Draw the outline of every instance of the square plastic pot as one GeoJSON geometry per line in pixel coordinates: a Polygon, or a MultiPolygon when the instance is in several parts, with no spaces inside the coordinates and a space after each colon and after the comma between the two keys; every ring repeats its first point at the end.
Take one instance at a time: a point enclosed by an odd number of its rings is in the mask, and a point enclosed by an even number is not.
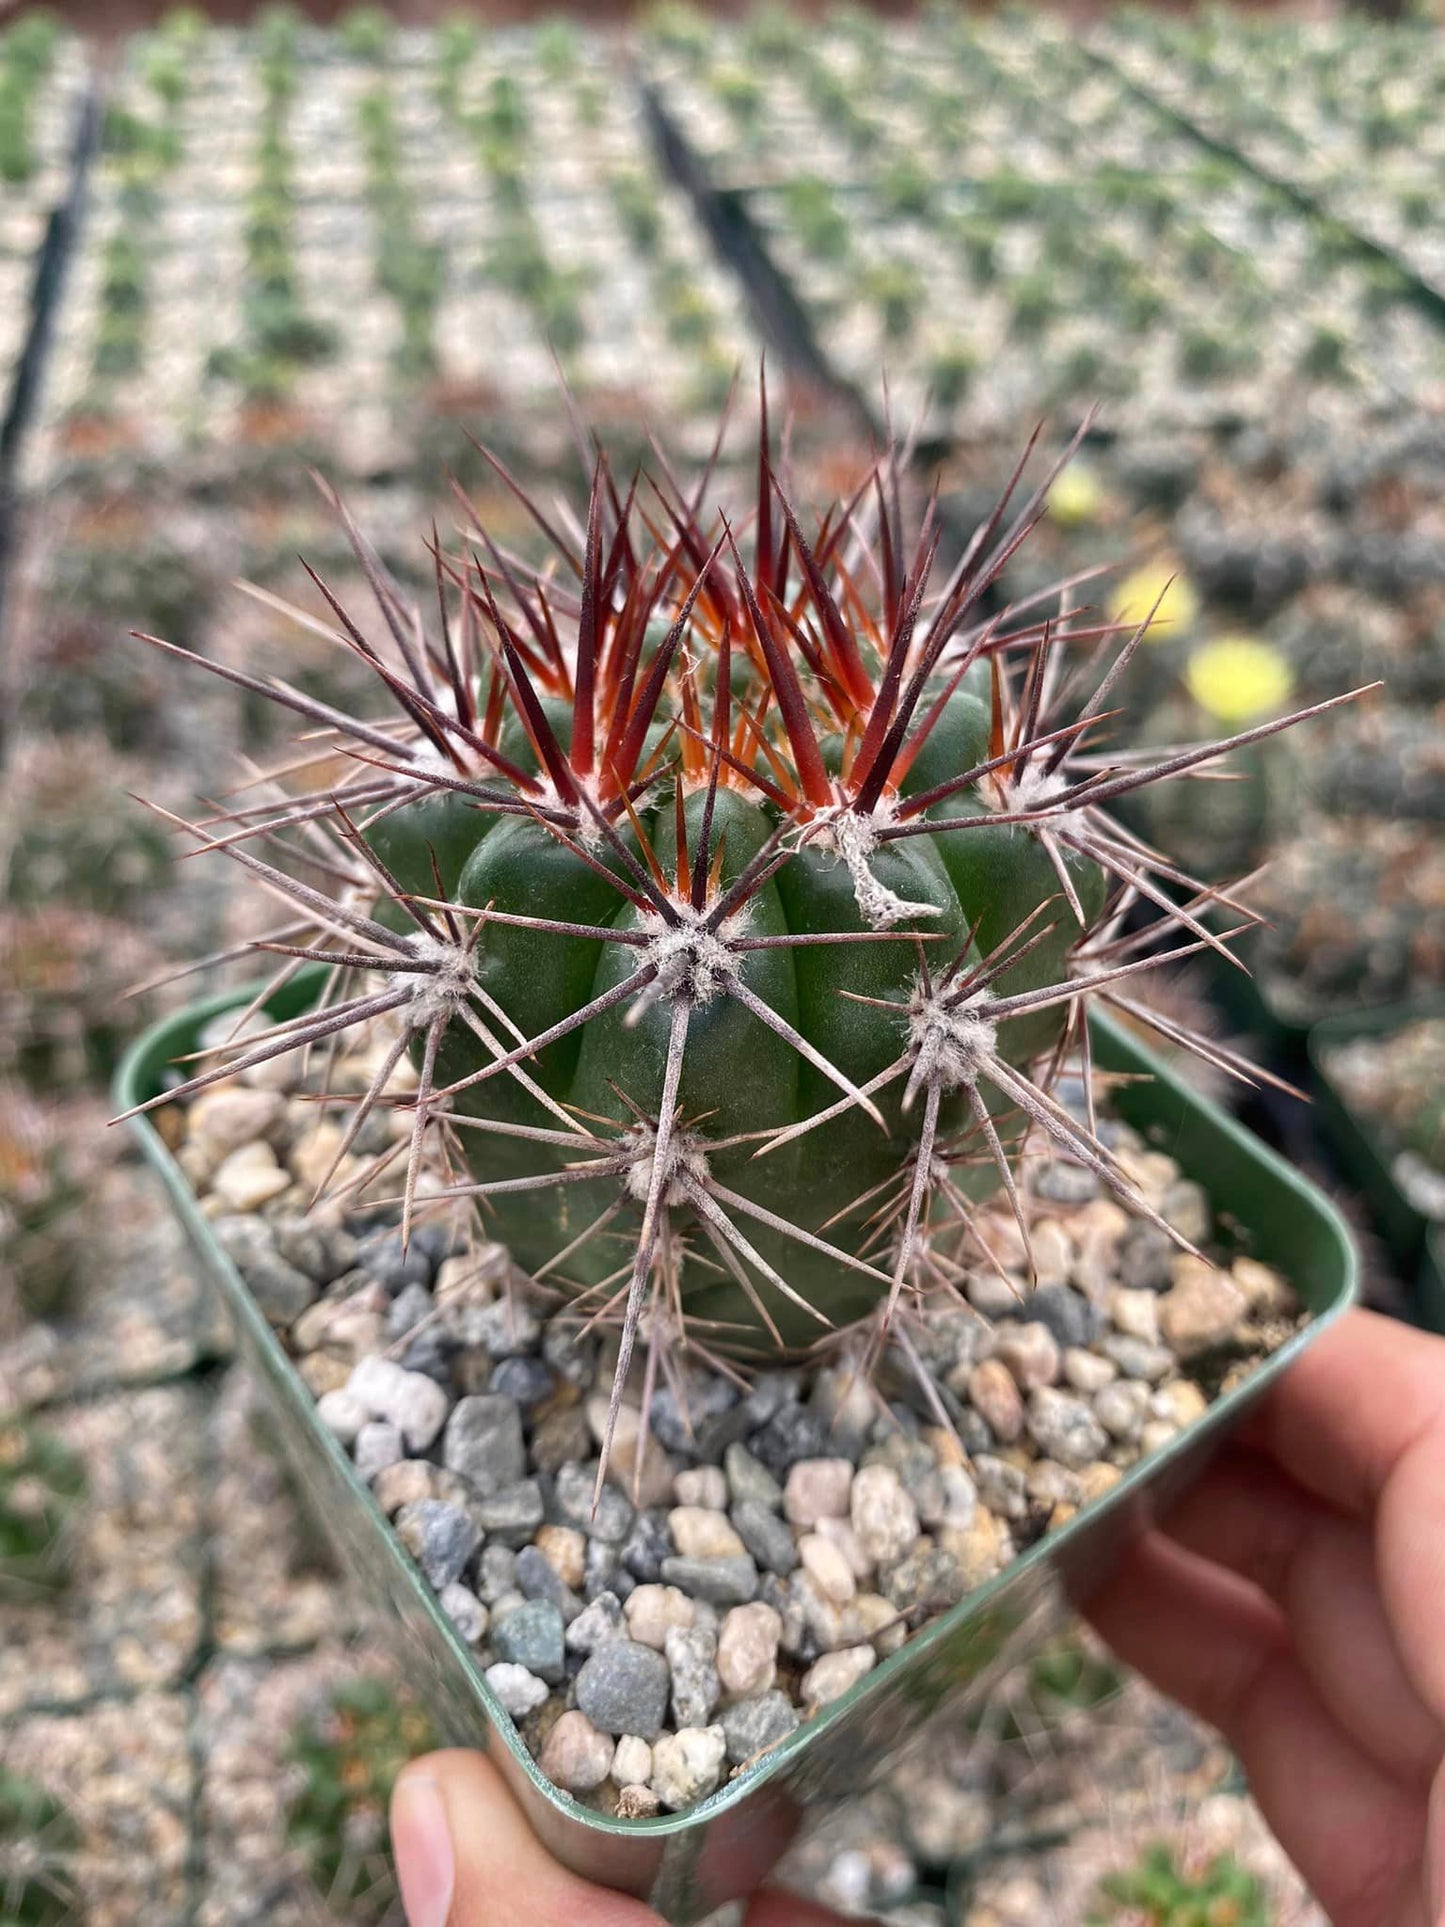
{"type": "MultiPolygon", "coordinates": [[[[204,1271],[228,1307],[243,1355],[267,1392],[298,1487],[394,1644],[406,1675],[452,1743],[489,1750],[548,1849],[585,1878],[647,1898],[670,1921],[684,1927],[751,1886],[788,1829],[811,1809],[856,1795],[937,1717],[961,1714],[985,1695],[998,1671],[1026,1656],[1053,1630],[1069,1599],[1082,1596],[1106,1575],[1125,1544],[1199,1472],[1250,1403],[1353,1301],[1357,1267],[1348,1232],[1328,1201],[1279,1159],[1107,1021],[1095,1020],[1093,1045],[1100,1068],[1133,1074],[1114,1094],[1114,1109],[1207,1189],[1220,1222],[1246,1252],[1285,1271],[1314,1315],[1310,1323],[1175,1441],[1131,1469],[1108,1495],[1038,1542],[704,1803],[683,1814],[627,1823],[595,1815],[546,1781],[345,1452],[317,1420],[311,1395],[217,1242],[188,1182],[147,1118],[130,1126],[164,1184],[204,1271]]],[[[118,1107],[127,1110],[162,1090],[168,1065],[194,1047],[208,1019],[249,999],[243,991],[190,1008],[153,1029],[130,1051],[115,1081],[118,1107]]],[[[273,1016],[291,1016],[313,992],[298,979],[272,1006],[273,1016]]]]}

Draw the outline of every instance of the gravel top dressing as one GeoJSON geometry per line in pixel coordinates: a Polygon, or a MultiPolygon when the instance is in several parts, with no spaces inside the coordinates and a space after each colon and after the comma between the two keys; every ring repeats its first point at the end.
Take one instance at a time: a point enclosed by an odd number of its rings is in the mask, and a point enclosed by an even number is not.
{"type": "MultiPolygon", "coordinates": [[[[1139,1194],[1218,1265],[1181,1254],[1155,1226],[1127,1214],[1083,1167],[1040,1156],[1025,1166],[1037,1283],[1029,1286],[1022,1238],[1003,1205],[982,1214],[979,1242],[952,1253],[958,1285],[907,1307],[870,1371],[859,1334],[840,1334],[808,1359],[748,1376],[674,1366],[650,1375],[643,1341],[600,1494],[595,1484],[617,1346],[614,1334],[588,1332],[574,1304],[523,1277],[500,1245],[469,1242],[449,1223],[422,1217],[405,1249],[376,1160],[403,1159],[411,1127],[406,1066],[333,1177],[330,1201],[307,1211],[343,1131],[317,1100],[322,1074],[281,1059],[215,1088],[158,1119],[218,1235],[318,1400],[318,1416],[348,1450],[547,1776],[586,1804],[625,1818],[683,1810],[710,1794],[1038,1538],[1108,1491],[1139,1458],[1163,1446],[1298,1328],[1305,1314],[1279,1273],[1218,1246],[1205,1193],[1123,1124],[1102,1126],[1139,1194]]],[[[347,1090],[385,1048],[374,1041],[330,1067],[330,1089],[347,1090]]]]}

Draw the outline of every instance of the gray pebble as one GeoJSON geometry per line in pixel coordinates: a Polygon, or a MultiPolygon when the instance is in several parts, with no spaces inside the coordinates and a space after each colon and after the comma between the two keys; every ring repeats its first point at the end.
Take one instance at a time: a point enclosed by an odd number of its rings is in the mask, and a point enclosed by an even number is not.
{"type": "Polygon", "coordinates": [[[641,1583],[655,1583],[660,1582],[662,1562],[672,1554],[671,1536],[666,1513],[659,1511],[645,1511],[638,1514],[621,1548],[623,1566],[641,1583]]]}
{"type": "Polygon", "coordinates": [[[567,1463],[585,1459],[591,1448],[591,1435],[585,1405],[579,1404],[550,1411],[536,1426],[531,1440],[531,1462],[538,1471],[555,1474],[567,1463]]]}
{"type": "Polygon", "coordinates": [[[439,1325],[430,1325],[418,1331],[408,1341],[399,1361],[407,1372],[430,1378],[450,1394],[453,1388],[455,1346],[451,1336],[439,1325]]]}
{"type": "Polygon", "coordinates": [[[785,1574],[792,1572],[800,1562],[792,1530],[776,1511],[756,1499],[745,1499],[734,1505],[730,1515],[733,1524],[748,1551],[760,1567],[772,1573],[785,1574]]]}
{"type": "Polygon", "coordinates": [[[561,1578],[538,1546],[529,1544],[522,1547],[517,1554],[516,1585],[527,1599],[546,1601],[553,1605],[567,1624],[583,1611],[583,1603],[561,1578]]]}
{"type": "Polygon", "coordinates": [[[575,1328],[554,1317],[544,1331],[541,1350],[543,1359],[556,1375],[575,1388],[590,1391],[595,1377],[598,1342],[594,1336],[582,1334],[575,1328]]]}
{"type": "Polygon", "coordinates": [[[957,1559],[940,1546],[922,1544],[882,1576],[880,1589],[886,1598],[901,1611],[925,1610],[934,1611],[956,1604],[967,1590],[967,1578],[957,1559]]]}
{"type": "Polygon", "coordinates": [[[473,1515],[490,1538],[494,1537],[504,1544],[519,1548],[528,1545],[545,1518],[545,1507],[540,1487],[535,1479],[526,1479],[505,1487],[476,1501],[472,1507],[473,1515]]]}
{"type": "Polygon", "coordinates": [[[459,1401],[448,1420],[444,1437],[443,1460],[447,1468],[464,1476],[483,1497],[520,1481],[526,1472],[526,1457],[519,1409],[513,1400],[487,1393],[469,1396],[459,1401]]]}
{"type": "Polygon", "coordinates": [[[424,1284],[414,1283],[406,1286],[388,1307],[385,1327],[387,1339],[393,1342],[410,1332],[432,1313],[434,1306],[432,1295],[424,1284]]]}
{"type": "Polygon", "coordinates": [[[213,1232],[242,1277],[256,1303],[271,1324],[290,1325],[319,1295],[319,1286],[312,1277],[280,1256],[267,1221],[253,1215],[220,1216],[213,1221],[213,1232]]]}
{"type": "Polygon", "coordinates": [[[734,1505],[748,1502],[777,1511],[782,1504],[782,1487],[765,1466],[751,1454],[741,1442],[734,1442],[728,1446],[724,1455],[724,1468],[731,1500],[734,1505]]]}
{"type": "Polygon", "coordinates": [[[701,1559],[673,1556],[662,1560],[661,1577],[664,1583],[675,1586],[689,1595],[718,1606],[729,1606],[749,1602],[757,1595],[758,1569],[751,1557],[738,1556],[710,1559],[701,1559]]]}
{"type": "Polygon", "coordinates": [[[354,1442],[354,1458],[358,1472],[363,1479],[370,1481],[388,1466],[399,1462],[407,1456],[402,1435],[395,1426],[384,1421],[371,1421],[361,1427],[354,1442]]]}
{"type": "Polygon", "coordinates": [[[1121,1237],[1118,1252],[1118,1282],[1132,1289],[1166,1290],[1171,1283],[1172,1264],[1177,1248],[1167,1235],[1148,1222],[1136,1220],[1121,1237]]]}
{"type": "Polygon", "coordinates": [[[549,1696],[548,1685],[524,1667],[511,1662],[498,1662],[486,1669],[485,1676],[488,1685],[507,1713],[515,1720],[521,1720],[544,1704],[549,1696]]]}
{"type": "Polygon", "coordinates": [[[461,1577],[482,1536],[474,1521],[461,1508],[440,1500],[422,1499],[403,1506],[396,1517],[396,1530],[403,1544],[419,1565],[431,1585],[437,1591],[461,1577]]]}
{"type": "Polygon", "coordinates": [[[711,1422],[729,1412],[739,1401],[738,1389],[723,1377],[703,1372],[695,1372],[689,1376],[685,1397],[681,1399],[671,1386],[659,1386],[654,1396],[650,1416],[652,1432],[666,1450],[694,1455],[698,1448],[698,1439],[711,1422]]]}
{"type": "Polygon", "coordinates": [[[589,1538],[610,1545],[623,1545],[633,1528],[635,1510],[625,1494],[610,1482],[604,1483],[593,1514],[593,1498],[596,1485],[597,1463],[595,1459],[587,1463],[568,1462],[557,1469],[553,1491],[553,1510],[558,1522],[579,1529],[589,1538]]]}
{"type": "Polygon", "coordinates": [[[618,1548],[593,1539],[588,1541],[584,1558],[584,1596],[590,1601],[605,1592],[614,1592],[621,1599],[625,1600],[637,1583],[622,1565],[618,1548]]]}
{"type": "Polygon", "coordinates": [[[984,1454],[974,1459],[973,1468],[978,1496],[992,1512],[1010,1520],[1020,1520],[1028,1515],[1025,1473],[1020,1467],[992,1455],[984,1454]]]}
{"type": "Polygon", "coordinates": [[[563,1617],[550,1600],[534,1598],[527,1600],[492,1626],[492,1644],[501,1660],[523,1667],[551,1685],[559,1685],[565,1676],[563,1617]]]}
{"type": "Polygon", "coordinates": [[[662,1729],[671,1689],[671,1677],[667,1661],[660,1652],[625,1639],[606,1642],[588,1657],[577,1675],[574,1690],[577,1705],[600,1730],[613,1735],[634,1734],[651,1742],[662,1729]]]}
{"type": "Polygon", "coordinates": [[[458,1315],[458,1333],[465,1345],[482,1347],[493,1360],[516,1357],[536,1350],[542,1334],[541,1320],[535,1310],[516,1294],[508,1293],[486,1306],[467,1306],[458,1315]]]}
{"type": "Polygon", "coordinates": [[[666,1634],[664,1650],[672,1681],[671,1701],[674,1721],[679,1728],[706,1725],[721,1696],[721,1685],[716,1665],[717,1635],[712,1629],[694,1626],[686,1629],[673,1626],[666,1634]]]}
{"type": "Polygon", "coordinates": [[[1173,1370],[1175,1361],[1167,1347],[1125,1334],[1109,1333],[1097,1341],[1095,1350],[1112,1362],[1126,1378],[1157,1381],[1173,1370]]]}
{"type": "Polygon", "coordinates": [[[357,1265],[357,1240],[340,1225],[325,1225],[311,1218],[285,1217],[271,1221],[277,1251],[286,1262],[304,1272],[319,1284],[328,1285],[357,1265]]]}
{"type": "Polygon", "coordinates": [[[502,1359],[492,1372],[489,1389],[494,1393],[512,1398],[526,1412],[543,1402],[553,1393],[554,1381],[551,1371],[543,1361],[533,1356],[515,1356],[502,1359]]]}
{"type": "Polygon", "coordinates": [[[1065,1284],[1040,1285],[1030,1296],[1026,1310],[1028,1318],[1047,1327],[1060,1347],[1089,1346],[1104,1327],[1105,1320],[1101,1311],[1078,1291],[1065,1284]]]}
{"type": "Polygon", "coordinates": [[[1072,1469],[1079,1469],[1103,1457],[1108,1447],[1108,1438],[1085,1400],[1070,1393],[1051,1387],[1041,1387],[1031,1394],[1028,1411],[1029,1434],[1045,1455],[1072,1469]]]}
{"type": "Polygon", "coordinates": [[[1100,1195],[1101,1185],[1096,1175],[1081,1164],[1056,1158],[1038,1167],[1033,1176],[1032,1189],[1035,1195],[1051,1202],[1063,1204],[1082,1204],[1100,1195]]]}
{"type": "Polygon", "coordinates": [[[614,1592],[606,1591],[598,1594],[566,1628],[565,1645],[569,1651],[589,1654],[610,1640],[626,1637],[625,1623],[620,1600],[614,1592]]]}
{"type": "Polygon", "coordinates": [[[516,1573],[517,1556],[514,1551],[500,1544],[488,1544],[480,1552],[477,1563],[479,1597],[491,1606],[504,1596],[517,1590],[516,1573]]]}
{"type": "Polygon", "coordinates": [[[775,1475],[782,1476],[798,1461],[842,1455],[833,1451],[827,1420],[820,1414],[793,1402],[783,1406],[766,1424],[752,1435],[748,1445],[754,1456],[775,1475]]]}
{"type": "Polygon", "coordinates": [[[430,1247],[419,1238],[413,1238],[404,1250],[400,1230],[388,1230],[362,1239],[356,1255],[356,1263],[394,1298],[409,1284],[431,1285],[435,1264],[430,1247]]]}
{"type": "Polygon", "coordinates": [[[771,1691],[756,1698],[739,1701],[723,1710],[719,1718],[725,1735],[729,1763],[739,1765],[788,1736],[800,1725],[800,1717],[785,1692],[771,1691]]]}
{"type": "Polygon", "coordinates": [[[1179,1178],[1169,1185],[1160,1204],[1160,1214],[1171,1227],[1190,1243],[1200,1247],[1210,1239],[1213,1227],[1211,1207],[1205,1190],[1194,1180],[1179,1178]]]}

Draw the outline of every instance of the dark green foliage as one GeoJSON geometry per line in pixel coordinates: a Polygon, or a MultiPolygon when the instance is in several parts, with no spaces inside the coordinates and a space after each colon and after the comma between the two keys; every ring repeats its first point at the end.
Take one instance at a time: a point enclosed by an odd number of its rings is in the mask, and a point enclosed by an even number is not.
{"type": "Polygon", "coordinates": [[[1097,1899],[1087,1919],[1090,1927],[1190,1927],[1271,1927],[1271,1917],[1262,1884],[1229,1854],[1216,1856],[1198,1873],[1183,1872],[1176,1850],[1162,1841],[1146,1849],[1132,1869],[1105,1877],[1100,1883],[1097,1899]]]}
{"type": "Polygon", "coordinates": [[[83,1463],[55,1436],[29,1421],[14,1420],[0,1426],[0,1599],[29,1604],[63,1589],[71,1577],[75,1522],[85,1496],[86,1480],[83,1463]]]}
{"type": "Polygon", "coordinates": [[[0,1766],[0,1927],[73,1927],[78,1918],[71,1865],[80,1843],[79,1829],[68,1809],[36,1781],[0,1766]]]}
{"type": "Polygon", "coordinates": [[[287,1842],[301,1853],[319,1895],[336,1915],[360,1926],[401,1918],[388,1844],[387,1809],[395,1778],[409,1761],[437,1744],[429,1720],[385,1679],[362,1677],[335,1688],[325,1706],[302,1722],[290,1740],[290,1760],[302,1777],[287,1814],[287,1842]]]}

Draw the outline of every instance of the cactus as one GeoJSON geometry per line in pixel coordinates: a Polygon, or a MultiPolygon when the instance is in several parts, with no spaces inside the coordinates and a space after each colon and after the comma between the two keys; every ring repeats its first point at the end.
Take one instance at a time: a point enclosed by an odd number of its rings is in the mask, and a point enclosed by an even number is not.
{"type": "Polygon", "coordinates": [[[1141,1923],[1148,1927],[1269,1927],[1270,1913],[1262,1883],[1228,1854],[1218,1855],[1197,1873],[1182,1869],[1174,1850],[1162,1841],[1146,1849],[1132,1869],[1107,1876],[1100,1882],[1096,1904],[1087,1917],[1090,1927],[1110,1927],[1114,1923],[1141,1923]]]}
{"type": "Polygon", "coordinates": [[[0,1767],[0,1920],[8,1927],[65,1927],[76,1920],[77,1897],[72,1877],[73,1862],[81,1843],[79,1828],[69,1810],[55,1796],[31,1778],[0,1767]]]}
{"type": "Polygon", "coordinates": [[[986,612],[999,577],[1038,521],[1070,448],[1017,507],[1023,468],[948,577],[936,568],[942,533],[933,510],[905,546],[902,475],[890,456],[809,534],[771,460],[765,403],[751,531],[705,522],[669,476],[621,491],[601,455],[577,525],[523,499],[550,556],[533,568],[472,525],[459,555],[437,551],[434,632],[353,529],[378,610],[373,634],[332,598],[338,644],[368,660],[401,712],[383,723],[343,716],[283,684],[203,665],[281,702],[351,752],[351,774],[192,833],[290,902],[291,920],[262,943],[289,976],[310,959],[331,973],[320,1007],[226,1052],[179,1093],[361,1024],[392,1040],[342,1139],[347,1152],[405,1051],[417,1065],[410,1137],[396,1146],[405,1235],[429,1143],[453,1176],[440,1195],[471,1200],[521,1265],[622,1326],[613,1419],[640,1329],[652,1364],[680,1344],[702,1358],[770,1356],[864,1322],[875,1337],[902,1327],[918,1292],[949,1280],[977,1198],[1000,1192],[1029,1239],[1014,1172],[1028,1135],[1095,1171],[1135,1213],[1161,1224],[1093,1131],[1051,1094],[1065,1057],[1089,1046],[1082,1015],[1158,960],[1121,919],[1139,901],[1165,911],[1164,933],[1183,949],[1226,948],[1181,874],[1111,818],[1108,804],[1284,726],[1284,721],[1157,759],[1103,746],[1116,684],[1145,633],[1080,613],[986,612]],[[294,846],[305,880],[274,859],[294,846]]]}
{"type": "Polygon", "coordinates": [[[13,1420],[0,1427],[0,1599],[27,1602],[62,1589],[70,1577],[73,1529],[86,1489],[84,1466],[62,1441],[24,1421],[13,1420]]]}
{"type": "Polygon", "coordinates": [[[397,1893],[386,1843],[386,1813],[394,1780],[407,1762],[436,1743],[424,1713],[399,1699],[391,1686],[381,1678],[362,1677],[338,1687],[320,1712],[301,1722],[292,1737],[290,1756],[302,1779],[288,1810],[287,1833],[290,1844],[301,1852],[313,1883],[330,1908],[348,1920],[374,1922],[399,1918],[397,1893]]]}

